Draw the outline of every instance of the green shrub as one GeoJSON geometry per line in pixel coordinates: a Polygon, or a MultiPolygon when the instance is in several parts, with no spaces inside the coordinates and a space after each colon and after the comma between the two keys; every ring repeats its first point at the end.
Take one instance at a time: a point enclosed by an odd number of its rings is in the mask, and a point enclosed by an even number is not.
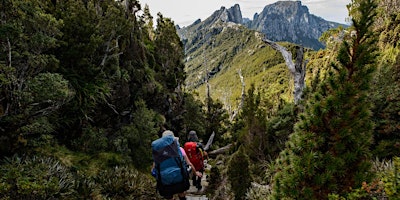
{"type": "Polygon", "coordinates": [[[158,138],[157,134],[159,129],[158,125],[159,125],[161,119],[159,115],[154,111],[147,108],[144,101],[139,101],[134,104],[138,108],[132,115],[132,121],[129,125],[122,127],[120,131],[117,132],[115,137],[112,142],[113,148],[118,152],[131,157],[132,161],[136,168],[141,169],[147,169],[152,163],[151,146],[151,142],[158,138]]]}
{"type": "Polygon", "coordinates": [[[100,192],[101,190],[95,182],[89,175],[82,173],[77,173],[76,178],[75,176],[76,181],[74,189],[76,191],[76,195],[75,198],[80,199],[93,199],[93,197],[101,197],[100,192]]]}
{"type": "Polygon", "coordinates": [[[147,176],[133,168],[125,167],[115,167],[114,169],[108,170],[103,171],[94,178],[98,188],[100,188],[100,192],[103,197],[113,199],[159,199],[155,186],[155,180],[152,176],[147,176]]]}
{"type": "Polygon", "coordinates": [[[385,192],[389,199],[399,200],[400,198],[400,157],[396,157],[394,158],[393,159],[393,168],[388,170],[384,175],[382,179],[383,183],[384,181],[385,192]]]}
{"type": "Polygon", "coordinates": [[[100,128],[90,126],[83,128],[83,131],[82,136],[76,139],[72,142],[75,149],[77,149],[84,152],[91,153],[95,153],[101,151],[105,151],[107,148],[108,144],[105,130],[100,128]]]}
{"type": "Polygon", "coordinates": [[[382,182],[377,179],[376,180],[372,182],[369,184],[365,182],[363,182],[361,187],[359,188],[352,189],[347,193],[342,195],[336,194],[329,194],[328,197],[329,200],[369,200],[388,199],[385,195],[383,190],[383,186],[382,182]]]}
{"type": "Polygon", "coordinates": [[[237,152],[233,154],[228,166],[228,179],[232,187],[232,191],[234,192],[236,200],[243,199],[244,199],[246,193],[248,188],[250,187],[251,181],[250,171],[249,167],[250,163],[249,158],[244,152],[243,148],[241,146],[237,152]]]}
{"type": "Polygon", "coordinates": [[[210,179],[209,184],[207,188],[207,193],[212,195],[217,189],[219,184],[220,185],[222,181],[221,173],[220,170],[218,166],[213,166],[210,171],[210,179]]]}
{"type": "Polygon", "coordinates": [[[4,164],[0,165],[0,174],[3,174],[0,178],[0,199],[62,199],[73,194],[74,180],[73,176],[69,169],[53,158],[47,157],[22,157],[15,156],[13,157],[4,159],[4,164]]]}
{"type": "Polygon", "coordinates": [[[267,197],[271,195],[272,192],[270,186],[266,185],[251,184],[253,185],[251,186],[246,194],[246,199],[253,200],[263,200],[267,199],[267,197]]]}

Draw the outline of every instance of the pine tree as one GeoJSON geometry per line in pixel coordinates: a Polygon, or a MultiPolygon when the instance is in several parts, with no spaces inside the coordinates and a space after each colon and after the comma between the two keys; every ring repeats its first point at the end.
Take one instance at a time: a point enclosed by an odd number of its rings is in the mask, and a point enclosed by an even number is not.
{"type": "Polygon", "coordinates": [[[371,112],[371,105],[367,100],[368,92],[373,73],[376,67],[374,64],[376,55],[376,37],[371,30],[375,13],[375,5],[373,0],[353,1],[353,6],[357,6],[352,11],[354,31],[343,42],[338,54],[337,63],[333,63],[326,80],[322,82],[318,90],[309,101],[303,114],[300,115],[300,120],[295,127],[295,132],[291,135],[284,151],[282,151],[277,161],[277,171],[274,177],[273,194],[273,199],[327,199],[329,194],[346,194],[350,189],[361,186],[362,181],[369,181],[372,177],[370,170],[370,152],[369,148],[372,142],[372,133],[373,125],[370,120],[371,112]]]}
{"type": "Polygon", "coordinates": [[[240,147],[238,151],[233,154],[231,160],[229,161],[228,172],[227,170],[228,175],[228,179],[232,187],[232,191],[234,192],[235,196],[235,200],[245,199],[244,198],[248,188],[250,187],[251,183],[250,168],[249,170],[250,161],[248,157],[245,153],[243,147],[240,147]]]}

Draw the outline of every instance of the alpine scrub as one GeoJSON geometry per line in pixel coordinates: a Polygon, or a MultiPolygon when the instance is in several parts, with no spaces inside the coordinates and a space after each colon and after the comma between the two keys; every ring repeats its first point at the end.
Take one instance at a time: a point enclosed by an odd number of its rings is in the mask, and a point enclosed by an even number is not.
{"type": "Polygon", "coordinates": [[[326,79],[322,82],[316,92],[306,105],[304,113],[300,115],[300,121],[296,124],[294,133],[290,136],[285,148],[276,161],[277,165],[273,186],[273,199],[328,199],[329,194],[338,194],[343,195],[347,193],[353,188],[359,188],[363,181],[369,182],[372,177],[370,170],[370,160],[371,154],[369,148],[372,143],[372,135],[373,125],[370,120],[371,112],[371,105],[367,100],[367,96],[375,66],[376,50],[376,38],[371,29],[374,20],[376,4],[371,0],[354,1],[350,8],[356,9],[351,12],[353,19],[353,31],[343,41],[337,59],[337,63],[332,63],[332,68],[329,72],[326,79]]]}

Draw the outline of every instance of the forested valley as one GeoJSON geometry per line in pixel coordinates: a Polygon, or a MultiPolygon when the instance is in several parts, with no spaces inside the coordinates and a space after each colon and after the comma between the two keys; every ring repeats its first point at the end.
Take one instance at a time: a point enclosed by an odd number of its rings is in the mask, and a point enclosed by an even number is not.
{"type": "MultiPolygon", "coordinates": [[[[209,184],[205,194],[211,199],[400,199],[400,12],[400,2],[396,0],[354,0],[347,6],[353,24],[346,29],[341,27],[327,31],[319,38],[327,45],[324,49],[306,52],[307,66],[307,79],[301,99],[295,102],[291,96],[266,98],[260,85],[252,85],[242,93],[240,108],[235,114],[226,110],[221,100],[210,96],[200,97],[198,93],[187,88],[184,50],[173,20],[159,13],[154,20],[148,8],[136,0],[71,0],[67,1],[47,0],[2,0],[0,6],[0,199],[161,199],[155,188],[156,181],[150,174],[152,162],[151,142],[159,138],[164,130],[171,130],[185,143],[189,130],[195,130],[204,143],[215,133],[211,151],[227,147],[223,153],[211,154],[208,162],[212,167],[207,173],[209,184]]],[[[297,45],[291,44],[288,51],[294,53],[297,45]]]]}

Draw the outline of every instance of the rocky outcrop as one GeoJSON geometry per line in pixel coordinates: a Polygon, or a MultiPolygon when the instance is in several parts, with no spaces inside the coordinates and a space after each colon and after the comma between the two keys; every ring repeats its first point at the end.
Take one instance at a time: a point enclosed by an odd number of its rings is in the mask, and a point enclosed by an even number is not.
{"type": "Polygon", "coordinates": [[[260,14],[255,14],[254,19],[246,24],[248,28],[264,33],[269,40],[276,41],[286,41],[298,44],[315,49],[319,49],[324,47],[318,40],[322,33],[332,28],[338,27],[340,23],[330,22],[309,13],[308,7],[302,5],[300,1],[280,1],[273,4],[267,5],[260,14]]]}
{"type": "Polygon", "coordinates": [[[230,26],[230,27],[234,26],[238,26],[242,24],[243,20],[239,4],[235,4],[235,5],[228,9],[221,7],[221,9],[216,11],[209,17],[206,20],[202,21],[199,19],[192,24],[186,27],[181,28],[177,26],[177,32],[184,44],[186,54],[194,51],[201,45],[211,40],[209,39],[214,36],[219,34],[225,27],[230,26]]]}

